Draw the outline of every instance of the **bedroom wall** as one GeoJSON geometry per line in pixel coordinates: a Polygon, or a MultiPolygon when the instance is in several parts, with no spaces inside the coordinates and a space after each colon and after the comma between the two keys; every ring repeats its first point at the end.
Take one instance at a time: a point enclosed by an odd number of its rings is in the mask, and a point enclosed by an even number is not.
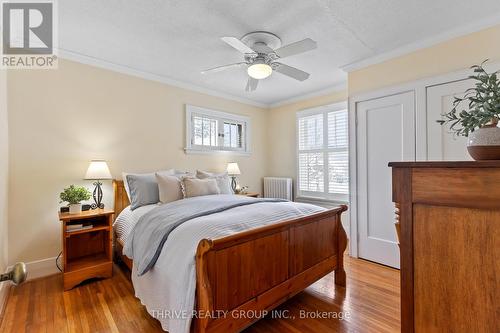
{"type": "MultiPolygon", "coordinates": [[[[115,178],[121,178],[121,171],[144,172],[169,168],[188,170],[203,169],[223,172],[228,161],[238,161],[242,174],[239,181],[254,191],[261,191],[261,179],[266,174],[267,140],[267,110],[252,106],[114,72],[70,61],[60,60],[58,70],[11,71],[8,78],[10,145],[9,263],[19,260],[30,261],[55,257],[60,252],[60,227],[57,216],[59,191],[71,184],[84,184],[92,188],[91,182],[82,180],[90,159],[106,159],[115,178]],[[250,116],[252,124],[252,156],[236,156],[231,154],[203,155],[186,155],[183,150],[185,146],[185,103],[250,116]]],[[[106,181],[105,186],[105,204],[111,207],[112,194],[111,181],[106,181]]]]}
{"type": "Polygon", "coordinates": [[[340,91],[323,96],[312,98],[273,108],[270,110],[267,130],[269,147],[267,159],[268,159],[268,172],[269,176],[289,177],[294,179],[294,184],[296,180],[297,167],[296,144],[297,146],[296,134],[296,113],[301,110],[348,100],[346,91],[340,91]]]}
{"type": "MultiPolygon", "coordinates": [[[[4,273],[6,269],[7,263],[8,246],[7,242],[8,226],[7,214],[8,202],[8,149],[7,98],[7,89],[6,78],[7,72],[4,70],[0,70],[0,273],[4,273]]],[[[1,314],[4,301],[5,291],[5,283],[0,284],[0,314],[1,314]]]]}
{"type": "Polygon", "coordinates": [[[460,37],[405,55],[348,73],[348,91],[350,97],[360,93],[394,85],[463,69],[482,62],[484,60],[489,58],[491,62],[500,61],[500,24],[493,27],[460,37]]]}

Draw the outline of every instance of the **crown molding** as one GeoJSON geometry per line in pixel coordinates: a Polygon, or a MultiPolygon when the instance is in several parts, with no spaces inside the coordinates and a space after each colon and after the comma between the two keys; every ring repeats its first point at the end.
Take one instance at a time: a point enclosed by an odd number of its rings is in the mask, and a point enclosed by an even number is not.
{"type": "Polygon", "coordinates": [[[386,61],[391,59],[411,53],[421,49],[427,48],[446,41],[472,33],[500,24],[500,14],[474,22],[465,26],[459,25],[455,28],[436,35],[430,38],[424,39],[416,42],[410,43],[398,48],[344,65],[339,67],[345,71],[349,72],[386,61]]]}
{"type": "Polygon", "coordinates": [[[192,84],[144,71],[139,70],[123,65],[64,49],[59,48],[57,51],[60,58],[121,73],[177,87],[205,94],[230,100],[249,105],[267,109],[320,96],[341,91],[347,89],[347,81],[340,83],[335,86],[290,98],[273,103],[268,104],[262,103],[209,89],[192,84]]]}
{"type": "Polygon", "coordinates": [[[347,81],[345,81],[328,88],[315,91],[302,95],[279,101],[268,105],[269,108],[274,108],[306,100],[311,98],[323,96],[333,93],[341,92],[342,91],[347,90],[347,81]]]}
{"type": "Polygon", "coordinates": [[[57,54],[60,58],[113,71],[132,76],[181,88],[212,96],[218,97],[261,108],[269,108],[268,104],[261,103],[247,99],[209,89],[196,85],[144,71],[139,70],[123,65],[115,63],[94,57],[63,49],[59,48],[57,54]]]}

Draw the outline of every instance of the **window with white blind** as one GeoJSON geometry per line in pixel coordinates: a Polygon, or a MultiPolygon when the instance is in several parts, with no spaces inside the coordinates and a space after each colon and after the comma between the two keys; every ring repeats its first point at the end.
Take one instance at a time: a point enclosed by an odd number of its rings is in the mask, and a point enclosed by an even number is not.
{"type": "Polygon", "coordinates": [[[186,105],[186,152],[191,153],[232,152],[248,154],[250,151],[250,121],[248,117],[212,110],[190,105],[186,105]]]}
{"type": "Polygon", "coordinates": [[[346,103],[339,103],[297,112],[297,126],[298,154],[297,158],[298,170],[297,184],[298,196],[331,200],[347,201],[349,188],[348,167],[348,115],[346,103]]]}

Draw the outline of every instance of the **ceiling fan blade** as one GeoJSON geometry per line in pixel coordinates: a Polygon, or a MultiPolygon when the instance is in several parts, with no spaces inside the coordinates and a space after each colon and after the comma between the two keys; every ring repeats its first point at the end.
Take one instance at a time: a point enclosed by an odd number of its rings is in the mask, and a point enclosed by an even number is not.
{"type": "Polygon", "coordinates": [[[255,91],[257,87],[259,80],[255,79],[251,77],[249,77],[247,83],[245,91],[250,92],[255,91]]]}
{"type": "Polygon", "coordinates": [[[312,50],[317,48],[317,42],[309,38],[306,38],[306,39],[290,44],[284,46],[274,51],[280,58],[282,58],[302,53],[312,50]]]}
{"type": "Polygon", "coordinates": [[[217,67],[208,69],[201,71],[201,74],[214,73],[226,70],[240,67],[245,66],[248,64],[244,62],[240,62],[242,63],[236,63],[217,67]]]}
{"type": "Polygon", "coordinates": [[[309,78],[310,74],[294,67],[289,66],[281,63],[274,63],[279,65],[275,70],[280,73],[300,81],[303,81],[309,78]]]}
{"type": "Polygon", "coordinates": [[[226,43],[242,53],[247,54],[255,53],[255,51],[242,42],[242,41],[235,37],[221,37],[222,40],[226,43]]]}

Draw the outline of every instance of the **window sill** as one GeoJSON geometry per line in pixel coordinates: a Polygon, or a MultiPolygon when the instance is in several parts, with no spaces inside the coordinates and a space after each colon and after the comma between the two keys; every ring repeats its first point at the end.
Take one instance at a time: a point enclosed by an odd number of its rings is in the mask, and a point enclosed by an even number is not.
{"type": "Polygon", "coordinates": [[[314,197],[303,196],[299,196],[298,198],[297,196],[295,201],[299,202],[308,203],[314,203],[330,205],[340,205],[344,204],[348,206],[349,202],[345,200],[335,199],[329,199],[314,197]]]}
{"type": "Polygon", "coordinates": [[[219,150],[203,150],[188,148],[184,148],[185,153],[188,154],[194,154],[209,155],[213,154],[228,155],[247,156],[251,156],[251,152],[241,151],[219,150]]]}

